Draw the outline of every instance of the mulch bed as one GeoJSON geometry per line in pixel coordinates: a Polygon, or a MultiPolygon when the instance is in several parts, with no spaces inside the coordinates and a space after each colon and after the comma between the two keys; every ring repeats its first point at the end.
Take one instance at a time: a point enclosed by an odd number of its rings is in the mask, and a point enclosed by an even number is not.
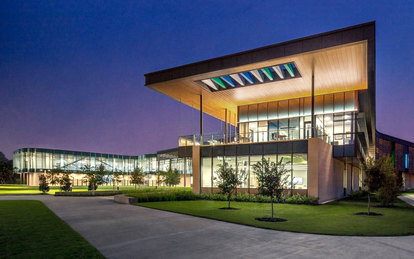
{"type": "Polygon", "coordinates": [[[355,213],[355,215],[359,215],[372,216],[382,216],[384,215],[380,213],[370,212],[370,214],[367,213],[369,212],[357,212],[359,213],[355,213]]]}
{"type": "Polygon", "coordinates": [[[267,222],[283,222],[287,221],[286,219],[278,218],[271,218],[263,217],[261,218],[255,218],[255,220],[267,222]]]}
{"type": "Polygon", "coordinates": [[[229,207],[231,208],[225,207],[224,208],[220,208],[218,209],[225,210],[241,210],[239,208],[235,208],[229,207]]]}

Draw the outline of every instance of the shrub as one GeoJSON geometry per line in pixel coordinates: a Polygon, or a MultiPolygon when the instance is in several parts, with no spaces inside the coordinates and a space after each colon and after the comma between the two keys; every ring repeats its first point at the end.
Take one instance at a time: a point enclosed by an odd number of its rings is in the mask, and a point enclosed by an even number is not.
{"type": "Polygon", "coordinates": [[[357,191],[351,191],[349,195],[350,199],[354,200],[358,200],[362,198],[367,196],[368,194],[368,192],[364,190],[359,190],[357,191]]]}
{"type": "Polygon", "coordinates": [[[39,176],[39,190],[42,191],[43,194],[50,191],[48,190],[50,189],[48,184],[46,176],[43,174],[39,176]]]}
{"type": "Polygon", "coordinates": [[[129,195],[128,196],[137,198],[137,203],[148,202],[169,201],[193,200],[197,199],[197,195],[195,194],[191,191],[162,191],[160,192],[130,192],[125,195],[129,195]]]}

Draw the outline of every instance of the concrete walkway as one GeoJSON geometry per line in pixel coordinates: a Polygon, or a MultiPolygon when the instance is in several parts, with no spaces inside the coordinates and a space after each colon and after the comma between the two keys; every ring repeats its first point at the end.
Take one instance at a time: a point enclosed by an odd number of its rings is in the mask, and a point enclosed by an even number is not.
{"type": "Polygon", "coordinates": [[[414,194],[409,194],[411,195],[399,196],[398,197],[399,199],[413,206],[414,206],[414,194]]]}
{"type": "Polygon", "coordinates": [[[43,196],[0,196],[0,200],[9,199],[33,199],[42,201],[60,217],[75,229],[108,258],[348,258],[414,258],[414,236],[396,237],[346,237],[293,233],[262,229],[161,211],[135,206],[119,204],[115,203],[112,197],[65,197],[43,196]]]}

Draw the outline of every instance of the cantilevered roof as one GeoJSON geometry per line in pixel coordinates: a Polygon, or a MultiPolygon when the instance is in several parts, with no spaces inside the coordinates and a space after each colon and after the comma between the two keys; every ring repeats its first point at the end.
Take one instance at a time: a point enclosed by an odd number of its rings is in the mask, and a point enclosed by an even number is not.
{"type": "Polygon", "coordinates": [[[247,51],[173,68],[146,74],[146,86],[199,110],[199,96],[203,94],[203,111],[219,119],[224,120],[225,108],[236,114],[237,106],[248,104],[311,96],[312,66],[314,66],[315,86],[315,95],[354,90],[363,90],[360,96],[362,110],[370,115],[367,119],[370,123],[375,116],[375,22],[363,24],[299,39],[247,51]]]}

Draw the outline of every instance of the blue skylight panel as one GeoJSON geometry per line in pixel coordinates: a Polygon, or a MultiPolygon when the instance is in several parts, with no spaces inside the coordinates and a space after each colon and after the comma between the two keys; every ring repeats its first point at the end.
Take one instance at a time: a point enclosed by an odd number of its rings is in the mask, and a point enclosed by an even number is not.
{"type": "Polygon", "coordinates": [[[243,73],[239,73],[251,84],[255,83],[254,82],[249,73],[250,72],[241,72],[243,73]]]}
{"type": "Polygon", "coordinates": [[[234,87],[235,87],[235,85],[230,77],[231,76],[226,75],[225,76],[221,76],[222,79],[231,86],[234,87]]]}

